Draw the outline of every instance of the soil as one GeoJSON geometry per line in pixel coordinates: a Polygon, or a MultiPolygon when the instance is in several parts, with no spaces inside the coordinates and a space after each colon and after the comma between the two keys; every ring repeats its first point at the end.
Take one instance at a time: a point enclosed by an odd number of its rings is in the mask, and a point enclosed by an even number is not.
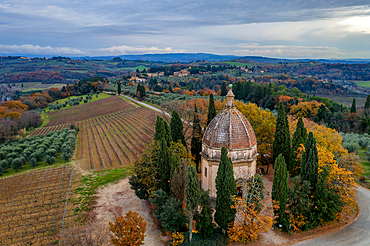
{"type": "Polygon", "coordinates": [[[98,192],[94,212],[96,215],[96,221],[103,225],[107,225],[109,222],[113,222],[115,218],[121,215],[125,215],[129,211],[136,212],[147,222],[144,245],[155,246],[165,245],[169,239],[161,234],[162,233],[155,224],[153,218],[149,212],[149,202],[138,198],[135,194],[134,190],[131,189],[127,179],[123,179],[117,183],[101,188],[98,192]]]}

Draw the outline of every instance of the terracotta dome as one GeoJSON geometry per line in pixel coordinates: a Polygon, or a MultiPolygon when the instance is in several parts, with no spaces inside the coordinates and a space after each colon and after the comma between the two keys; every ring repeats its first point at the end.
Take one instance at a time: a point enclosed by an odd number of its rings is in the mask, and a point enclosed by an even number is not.
{"type": "Polygon", "coordinates": [[[220,148],[225,147],[230,150],[238,149],[251,148],[257,143],[254,131],[251,125],[244,115],[240,111],[235,108],[234,95],[231,89],[230,89],[227,95],[227,103],[226,101],[225,109],[218,113],[215,118],[211,121],[204,134],[203,141],[209,148],[220,148]]]}

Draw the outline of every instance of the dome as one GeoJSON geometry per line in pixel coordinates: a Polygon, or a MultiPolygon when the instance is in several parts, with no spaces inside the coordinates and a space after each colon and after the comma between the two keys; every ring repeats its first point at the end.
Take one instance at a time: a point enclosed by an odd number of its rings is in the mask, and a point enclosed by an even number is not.
{"type": "Polygon", "coordinates": [[[251,148],[257,143],[254,131],[251,125],[244,115],[240,111],[235,108],[234,95],[231,89],[230,89],[227,95],[227,101],[225,105],[225,109],[218,113],[215,118],[211,121],[204,134],[203,143],[209,147],[207,148],[220,148],[225,147],[230,150],[240,149],[251,148]]]}

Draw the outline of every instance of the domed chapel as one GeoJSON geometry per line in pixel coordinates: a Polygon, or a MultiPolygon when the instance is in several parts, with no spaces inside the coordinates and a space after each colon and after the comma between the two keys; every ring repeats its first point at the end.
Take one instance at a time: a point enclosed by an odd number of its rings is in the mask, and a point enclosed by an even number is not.
{"type": "Polygon", "coordinates": [[[211,197],[216,197],[216,185],[215,181],[220,160],[222,147],[226,147],[228,150],[228,156],[232,161],[235,180],[236,180],[238,193],[240,194],[241,179],[253,176],[256,172],[257,142],[254,131],[251,125],[244,115],[240,111],[235,108],[234,95],[231,89],[230,89],[227,95],[227,101],[225,105],[225,109],[218,113],[210,123],[206,129],[202,142],[201,163],[201,187],[205,190],[209,189],[211,197]]]}

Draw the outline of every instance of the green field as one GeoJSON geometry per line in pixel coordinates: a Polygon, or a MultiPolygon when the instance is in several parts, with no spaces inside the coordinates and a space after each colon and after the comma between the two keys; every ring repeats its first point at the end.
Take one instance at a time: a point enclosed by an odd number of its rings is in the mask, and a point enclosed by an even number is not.
{"type": "Polygon", "coordinates": [[[317,94],[316,96],[327,98],[334,101],[344,105],[344,106],[351,107],[353,99],[354,98],[356,98],[356,104],[357,108],[365,107],[364,106],[366,99],[366,97],[353,96],[335,95],[321,95],[317,94]]]}
{"type": "MultiPolygon", "coordinates": [[[[98,97],[97,99],[96,94],[93,95],[91,100],[88,102],[93,102],[98,100],[110,97],[112,96],[104,93],[99,93],[98,97]]],[[[80,96],[73,96],[69,97],[70,99],[66,98],[62,99],[60,99],[52,103],[52,104],[56,104],[58,102],[60,104],[62,104],[67,101],[71,99],[78,98],[79,97],[83,97],[85,100],[85,97],[88,95],[82,95],[80,96]]],[[[67,108],[72,107],[68,104],[65,108],[67,108]]],[[[49,110],[49,108],[48,106],[48,108],[45,110],[49,110]]],[[[51,111],[56,111],[54,110],[50,110],[51,111]]]]}
{"type": "Polygon", "coordinates": [[[140,66],[132,67],[125,67],[122,69],[128,69],[136,71],[138,68],[140,72],[141,71],[145,69],[147,70],[150,68],[142,65],[138,65],[140,66]]]}
{"type": "Polygon", "coordinates": [[[368,87],[370,87],[370,81],[352,81],[355,82],[357,86],[368,87]]]}
{"type": "Polygon", "coordinates": [[[21,88],[23,92],[26,92],[34,90],[45,90],[53,87],[55,88],[59,88],[59,89],[66,85],[67,84],[62,84],[58,83],[54,84],[43,84],[40,82],[24,82],[22,83],[14,83],[17,85],[21,88]],[[21,87],[22,85],[23,83],[23,87],[21,87]]]}
{"type": "Polygon", "coordinates": [[[244,67],[247,66],[249,67],[254,64],[248,63],[234,62],[222,62],[222,63],[231,65],[232,66],[236,65],[234,66],[240,66],[244,67]]]}

